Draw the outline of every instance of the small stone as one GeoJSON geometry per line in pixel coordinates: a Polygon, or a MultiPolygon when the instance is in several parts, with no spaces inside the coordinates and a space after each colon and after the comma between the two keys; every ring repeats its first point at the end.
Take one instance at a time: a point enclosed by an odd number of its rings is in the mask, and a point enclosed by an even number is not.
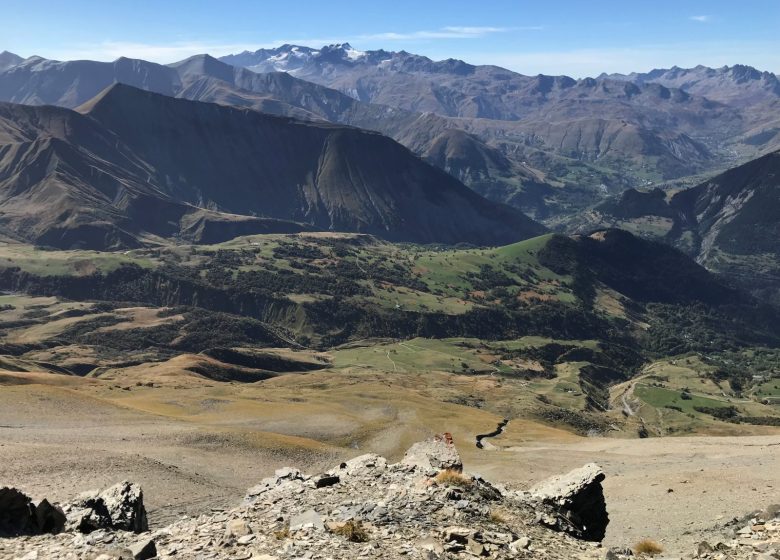
{"type": "Polygon", "coordinates": [[[438,541],[431,537],[427,537],[427,538],[420,540],[417,544],[418,547],[423,550],[431,551],[437,554],[444,554],[444,547],[438,541]]]}
{"type": "Polygon", "coordinates": [[[31,498],[16,488],[4,487],[0,487],[0,537],[15,536],[28,533],[34,523],[33,513],[34,509],[31,498]]]}
{"type": "Polygon", "coordinates": [[[275,471],[275,478],[278,480],[282,479],[286,479],[290,480],[302,478],[301,473],[298,469],[291,467],[283,467],[275,471]]]}
{"type": "Polygon", "coordinates": [[[470,553],[476,556],[483,556],[486,552],[485,547],[480,543],[472,539],[468,539],[466,545],[466,550],[470,553]]]}
{"type": "Polygon", "coordinates": [[[311,528],[319,530],[324,530],[325,526],[321,517],[315,510],[309,509],[303,513],[292,517],[290,521],[289,531],[294,532],[306,528],[311,528]]]}
{"type": "Polygon", "coordinates": [[[514,551],[525,550],[530,546],[531,542],[529,538],[525,536],[522,536],[510,544],[510,548],[514,551]]]}
{"type": "Polygon", "coordinates": [[[35,519],[38,532],[56,534],[64,530],[67,519],[62,509],[51,504],[44,498],[35,508],[35,519]]]}
{"type": "Polygon", "coordinates": [[[314,484],[316,489],[332,486],[340,482],[340,477],[336,475],[319,475],[313,478],[314,484]]]}
{"type": "Polygon", "coordinates": [[[248,535],[252,533],[251,529],[246,522],[242,519],[232,519],[227,522],[225,533],[226,538],[232,537],[239,538],[248,535]]]}
{"type": "Polygon", "coordinates": [[[128,548],[134,560],[148,560],[157,556],[157,549],[154,540],[150,539],[146,539],[137,542],[129,547],[128,548]]]}
{"type": "Polygon", "coordinates": [[[471,529],[464,527],[451,526],[444,529],[442,533],[446,542],[457,542],[463,544],[467,543],[468,539],[474,533],[471,529]]]}
{"type": "Polygon", "coordinates": [[[123,481],[101,492],[93,491],[81,494],[75,502],[66,506],[67,530],[76,530],[87,533],[103,528],[117,529],[139,533],[148,530],[148,522],[143,500],[143,492],[138,485],[127,481],[123,481]]]}

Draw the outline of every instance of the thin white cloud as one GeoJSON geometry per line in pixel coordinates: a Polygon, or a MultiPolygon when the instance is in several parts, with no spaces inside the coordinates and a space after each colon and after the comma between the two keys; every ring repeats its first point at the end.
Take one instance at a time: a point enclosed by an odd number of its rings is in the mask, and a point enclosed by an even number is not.
{"type": "Polygon", "coordinates": [[[401,33],[395,32],[389,32],[366,34],[356,36],[352,41],[375,41],[379,40],[390,41],[406,41],[452,39],[473,39],[482,38],[494,34],[518,30],[541,30],[543,27],[535,26],[517,28],[477,26],[449,26],[434,30],[425,30],[401,33]]]}
{"type": "Polygon", "coordinates": [[[508,28],[499,27],[459,26],[445,26],[442,30],[456,33],[469,34],[483,34],[504,32],[508,30],[508,28]]]}
{"type": "Polygon", "coordinates": [[[700,23],[707,23],[711,21],[712,20],[712,16],[708,15],[696,15],[688,17],[691,20],[700,23]]]}

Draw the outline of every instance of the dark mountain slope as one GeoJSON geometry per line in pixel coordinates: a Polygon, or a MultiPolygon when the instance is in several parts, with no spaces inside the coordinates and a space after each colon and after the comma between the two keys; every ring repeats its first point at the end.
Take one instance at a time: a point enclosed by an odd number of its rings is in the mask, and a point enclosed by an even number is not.
{"type": "Polygon", "coordinates": [[[650,191],[639,191],[635,189],[628,189],[618,197],[607,200],[596,207],[598,212],[620,219],[634,219],[646,216],[658,216],[666,218],[674,218],[674,211],[669,205],[666,199],[666,193],[662,190],[657,188],[650,191]]]}
{"type": "Polygon", "coordinates": [[[283,72],[255,73],[240,67],[233,67],[207,55],[199,55],[170,66],[177,70],[184,88],[177,97],[253,108],[263,112],[300,118],[320,119],[376,131],[393,138],[436,166],[448,172],[481,194],[493,200],[506,202],[535,214],[544,214],[545,205],[539,191],[552,192],[543,174],[527,166],[519,165],[505,156],[501,150],[488,145],[473,134],[464,133],[458,122],[432,114],[423,115],[402,109],[362,102],[333,89],[299,79],[283,72]],[[454,143],[466,150],[441,150],[442,146],[454,143]]]}
{"type": "Polygon", "coordinates": [[[180,100],[117,84],[75,112],[51,107],[24,107],[4,104],[0,124],[0,187],[4,226],[12,236],[63,247],[79,243],[83,231],[91,231],[84,244],[95,247],[128,246],[147,236],[204,235],[218,238],[228,234],[214,233],[214,224],[221,224],[232,233],[301,229],[288,221],[303,222],[314,228],[370,232],[389,239],[423,242],[498,244],[534,236],[544,229],[514,209],[486,201],[446,174],[421,161],[397,143],[378,134],[328,124],[297,121],[224,106],[180,100]]]}
{"type": "Polygon", "coordinates": [[[762,253],[780,255],[780,152],[774,152],[743,165],[732,169],[704,183],[676,194],[669,203],[680,215],[680,236],[689,231],[694,234],[696,243],[695,248],[699,259],[705,262],[711,258],[713,252],[718,250],[737,255],[754,255],[762,253]]]}
{"type": "Polygon", "coordinates": [[[622,230],[611,229],[595,231],[589,235],[569,237],[558,235],[553,237],[540,254],[540,262],[559,273],[587,275],[637,302],[678,303],[702,302],[709,304],[735,303],[741,297],[738,292],[727,287],[705,269],[681,252],[659,242],[642,239],[622,230]]]}
{"type": "Polygon", "coordinates": [[[657,189],[649,192],[630,190],[595,207],[592,211],[581,214],[581,220],[575,224],[581,232],[606,225],[613,225],[636,232],[646,237],[661,239],[681,249],[711,270],[722,273],[733,282],[752,292],[776,303],[780,303],[780,152],[774,152],[722,173],[698,185],[678,192],[668,200],[665,193],[657,189]]]}
{"type": "Polygon", "coordinates": [[[50,107],[34,107],[0,104],[0,229],[11,237],[44,245],[101,249],[136,246],[150,235],[166,237],[181,235],[195,241],[220,241],[239,234],[271,231],[300,232],[302,226],[243,216],[232,216],[192,206],[171,198],[146,180],[152,170],[112,133],[93,120],[71,111],[50,107]]]}
{"type": "Polygon", "coordinates": [[[162,191],[189,202],[233,212],[250,212],[306,222],[320,228],[368,232],[390,239],[427,242],[452,242],[495,243],[527,237],[540,232],[541,228],[517,211],[486,201],[441,171],[427,165],[397,143],[381,135],[328,124],[304,122],[216,105],[177,100],[117,85],[83,110],[117,135],[155,169],[162,191]],[[178,175],[177,183],[166,185],[167,177],[178,175]]]}

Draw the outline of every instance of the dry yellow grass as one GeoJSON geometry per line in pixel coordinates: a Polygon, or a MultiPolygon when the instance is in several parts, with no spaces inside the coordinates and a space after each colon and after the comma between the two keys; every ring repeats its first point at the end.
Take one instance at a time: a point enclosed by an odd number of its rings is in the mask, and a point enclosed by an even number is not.
{"type": "Polygon", "coordinates": [[[50,321],[21,330],[16,330],[10,333],[7,338],[8,342],[21,343],[35,343],[52,338],[60,334],[67,329],[81,322],[104,318],[112,317],[111,313],[96,313],[81,316],[64,318],[50,321]]]}
{"type": "Polygon", "coordinates": [[[488,517],[491,522],[498,524],[506,524],[508,520],[505,514],[500,511],[496,510],[491,510],[488,517]]]}
{"type": "Polygon", "coordinates": [[[42,371],[22,371],[18,372],[10,371],[0,371],[0,386],[29,385],[46,385],[58,387],[94,387],[99,385],[99,382],[89,379],[80,377],[42,371]]]}
{"type": "Polygon", "coordinates": [[[439,472],[435,478],[436,483],[441,485],[465,487],[471,486],[472,482],[471,478],[455,470],[447,469],[439,472]]]}
{"type": "Polygon", "coordinates": [[[332,532],[345,538],[351,542],[361,543],[363,542],[367,542],[369,538],[368,532],[360,521],[350,520],[342,525],[339,525],[332,529],[332,532]]]}
{"type": "Polygon", "coordinates": [[[643,555],[655,556],[663,552],[663,547],[658,543],[650,539],[643,539],[634,545],[634,550],[637,555],[643,555]]]}
{"type": "Polygon", "coordinates": [[[178,315],[160,316],[159,313],[169,308],[135,307],[131,308],[121,308],[114,310],[114,314],[123,321],[116,324],[98,328],[94,332],[107,332],[121,330],[126,330],[140,328],[150,328],[168,323],[180,321],[184,319],[183,315],[178,315]]]}

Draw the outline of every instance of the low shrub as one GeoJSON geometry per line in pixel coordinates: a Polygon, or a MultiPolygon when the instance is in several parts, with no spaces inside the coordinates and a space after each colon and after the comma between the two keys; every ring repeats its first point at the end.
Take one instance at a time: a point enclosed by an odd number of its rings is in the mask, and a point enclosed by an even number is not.
{"type": "Polygon", "coordinates": [[[637,543],[634,547],[634,551],[638,556],[643,554],[653,556],[663,553],[663,547],[657,542],[650,539],[643,539],[637,543]]]}
{"type": "Polygon", "coordinates": [[[472,485],[472,479],[455,470],[447,469],[439,472],[434,479],[437,484],[451,486],[468,487],[472,485]]]}
{"type": "Polygon", "coordinates": [[[349,541],[358,543],[367,542],[369,537],[368,532],[360,521],[350,520],[345,523],[334,528],[332,532],[345,538],[349,541]]]}

